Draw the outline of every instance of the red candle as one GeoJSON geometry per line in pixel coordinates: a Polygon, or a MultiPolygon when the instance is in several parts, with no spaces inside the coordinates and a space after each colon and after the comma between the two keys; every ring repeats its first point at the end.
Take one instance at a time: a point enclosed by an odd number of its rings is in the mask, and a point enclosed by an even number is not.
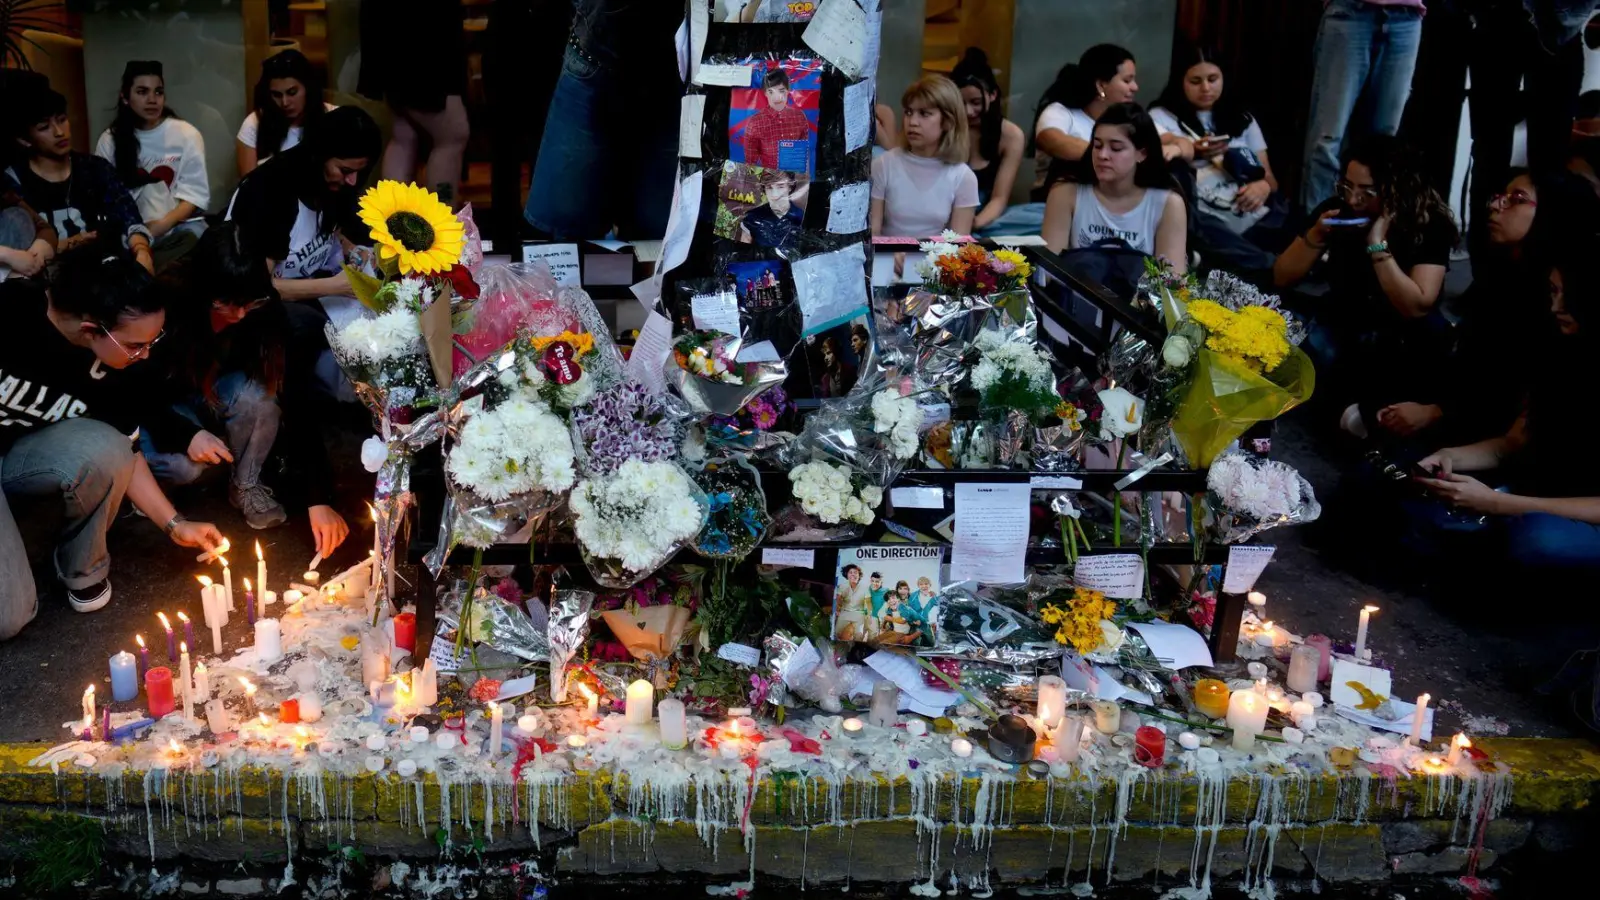
{"type": "Polygon", "coordinates": [[[298,699],[291,698],[283,701],[280,706],[280,722],[287,724],[295,724],[300,722],[300,708],[298,699]]]}
{"type": "Polygon", "coordinates": [[[1305,638],[1304,643],[1309,646],[1316,647],[1320,652],[1317,677],[1319,682],[1324,682],[1329,680],[1331,672],[1331,640],[1327,635],[1314,634],[1305,638]]]}
{"type": "Polygon", "coordinates": [[[416,618],[414,613],[406,612],[398,615],[393,619],[395,645],[399,648],[408,651],[415,651],[416,629],[416,618]]]}
{"type": "Polygon", "coordinates": [[[1136,730],[1134,758],[1137,763],[1152,768],[1161,767],[1164,763],[1166,736],[1162,731],[1150,726],[1142,726],[1136,730]]]}
{"type": "Polygon", "coordinates": [[[145,676],[145,685],[149,707],[148,711],[151,718],[158,719],[175,710],[172,674],[168,667],[155,667],[147,670],[145,676]]]}

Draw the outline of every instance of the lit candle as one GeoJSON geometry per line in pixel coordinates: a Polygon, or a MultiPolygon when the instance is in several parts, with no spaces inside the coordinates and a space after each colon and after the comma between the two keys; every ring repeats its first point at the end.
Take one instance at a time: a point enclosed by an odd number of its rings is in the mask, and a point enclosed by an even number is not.
{"type": "Polygon", "coordinates": [[[597,694],[584,683],[579,682],[576,686],[585,699],[586,703],[586,718],[590,720],[597,718],[598,700],[597,694]]]}
{"type": "Polygon", "coordinates": [[[1280,642],[1282,633],[1271,621],[1266,621],[1261,626],[1255,638],[1256,643],[1260,646],[1268,648],[1273,648],[1280,642]]]}
{"type": "MultiPolygon", "coordinates": [[[[489,754],[492,759],[500,754],[503,737],[503,708],[496,702],[490,701],[488,705],[491,717],[490,731],[489,754]]],[[[632,721],[631,703],[629,717],[632,721]]],[[[630,685],[629,693],[632,694],[632,686],[630,685]]]]}
{"type": "MultiPolygon", "coordinates": [[[[175,707],[173,680],[171,670],[166,667],[154,667],[145,674],[145,684],[150,718],[159,719],[173,711],[175,707]]],[[[129,665],[133,662],[130,654],[129,665]]]]}
{"type": "Polygon", "coordinates": [[[225,608],[229,613],[236,610],[234,599],[232,576],[228,561],[225,557],[217,557],[222,567],[225,608]]]}
{"type": "Polygon", "coordinates": [[[1232,745],[1234,749],[1243,751],[1251,749],[1254,745],[1256,736],[1264,730],[1269,707],[1265,697],[1252,691],[1237,691],[1230,696],[1226,721],[1228,726],[1233,729],[1232,745]]]}
{"type": "Polygon", "coordinates": [[[568,747],[575,750],[584,748],[587,744],[586,738],[581,735],[574,734],[567,737],[566,742],[568,747]]]}
{"type": "Polygon", "coordinates": [[[1446,770],[1448,766],[1446,759],[1436,755],[1431,755],[1424,758],[1422,762],[1422,770],[1432,773],[1440,773],[1446,770]]]}
{"type": "Polygon", "coordinates": [[[202,707],[210,701],[211,694],[209,673],[204,663],[200,662],[196,666],[193,673],[193,689],[192,698],[195,704],[202,707]]]}
{"type": "Polygon", "coordinates": [[[96,713],[95,686],[91,684],[86,689],[82,696],[83,731],[90,731],[93,727],[96,713]]]}
{"type": "Polygon", "coordinates": [[[1374,605],[1365,605],[1360,612],[1357,635],[1354,647],[1354,656],[1357,661],[1362,661],[1365,657],[1366,642],[1371,614],[1377,611],[1378,607],[1374,605]]]}
{"type": "MultiPolygon", "coordinates": [[[[529,738],[535,736],[539,726],[539,720],[537,716],[531,713],[520,716],[517,720],[516,727],[520,738],[529,738]]],[[[426,734],[425,728],[423,733],[426,734]]]]}
{"type": "Polygon", "coordinates": [[[190,718],[192,714],[192,704],[193,694],[191,684],[191,663],[187,643],[180,643],[179,689],[182,702],[182,714],[185,719],[190,718]]]}
{"type": "Polygon", "coordinates": [[[149,667],[149,651],[141,635],[136,635],[136,643],[139,648],[140,663],[139,672],[142,677],[142,671],[147,671],[149,667]]]}
{"type": "Polygon", "coordinates": [[[1080,754],[1082,738],[1086,721],[1080,716],[1063,716],[1062,720],[1052,736],[1052,742],[1057,748],[1060,760],[1067,763],[1075,762],[1080,754]]]}
{"type": "Polygon", "coordinates": [[[182,746],[175,739],[171,739],[165,751],[166,760],[174,763],[183,761],[186,755],[182,746]]]}
{"type": "Polygon", "coordinates": [[[270,594],[267,589],[267,574],[263,551],[260,542],[256,540],[254,549],[257,558],[256,579],[256,585],[263,595],[263,606],[270,605],[270,594]]]}
{"type": "Polygon", "coordinates": [[[256,621],[256,602],[254,593],[251,582],[247,577],[243,581],[245,597],[247,624],[254,625],[256,621]]]}
{"type": "Polygon", "coordinates": [[[649,724],[653,718],[654,688],[651,683],[639,678],[627,686],[625,702],[625,724],[634,727],[641,727],[649,724]]]}
{"type": "Polygon", "coordinates": [[[242,687],[246,698],[246,706],[248,710],[254,710],[254,699],[257,689],[255,685],[245,678],[239,676],[238,680],[242,687]]]}
{"type": "Polygon", "coordinates": [[[318,586],[320,579],[320,573],[313,569],[303,573],[302,578],[304,584],[313,587],[318,586]]]}
{"type": "Polygon", "coordinates": [[[1295,726],[1303,731],[1314,731],[1316,720],[1315,709],[1311,703],[1301,700],[1290,705],[1290,715],[1295,726]]]}
{"type": "Polygon", "coordinates": [[[413,670],[412,683],[414,701],[421,707],[430,707],[437,703],[437,667],[432,658],[425,660],[420,670],[413,670]]]}
{"type": "Polygon", "coordinates": [[[886,679],[874,684],[869,705],[868,722],[879,727],[893,727],[898,721],[898,710],[900,689],[895,683],[886,679]]]}
{"type": "Polygon", "coordinates": [[[1063,679],[1054,675],[1043,675],[1036,680],[1037,697],[1036,716],[1045,728],[1052,729],[1059,724],[1065,711],[1065,702],[1067,685],[1063,679]]]}
{"type": "Polygon", "coordinates": [[[951,749],[954,755],[959,758],[969,758],[972,754],[973,750],[973,746],[971,742],[964,738],[954,738],[951,743],[951,749]]]}
{"type": "Polygon", "coordinates": [[[177,615],[184,628],[184,642],[188,644],[192,647],[198,647],[194,640],[192,622],[184,611],[179,611],[177,615]]]}
{"type": "Polygon", "coordinates": [[[282,657],[279,623],[276,619],[267,618],[259,620],[255,623],[255,648],[260,661],[267,664],[275,662],[282,657]]]}
{"type": "Polygon", "coordinates": [[[1095,700],[1090,703],[1094,716],[1094,728],[1102,734],[1114,734],[1119,730],[1121,719],[1121,709],[1115,701],[1107,700],[1095,700]]]}
{"type": "Polygon", "coordinates": [[[661,701],[657,708],[663,746],[670,750],[680,750],[687,746],[686,711],[684,702],[675,698],[666,698],[661,701]]]}
{"type": "Polygon", "coordinates": [[[1230,691],[1223,681],[1215,679],[1201,679],[1195,685],[1194,700],[1197,710],[1213,720],[1227,715],[1230,691]]]}
{"type": "Polygon", "coordinates": [[[841,729],[844,736],[850,738],[857,738],[861,736],[864,730],[864,724],[860,718],[852,717],[843,720],[841,724],[841,729]]]}
{"type": "Polygon", "coordinates": [[[308,748],[312,742],[310,731],[303,725],[299,725],[294,728],[296,748],[302,751],[308,748]]]}
{"type": "Polygon", "coordinates": [[[1426,708],[1431,698],[1428,693],[1423,693],[1417,699],[1410,733],[1408,742],[1414,745],[1421,743],[1425,719],[1426,708]]]}
{"type": "Polygon", "coordinates": [[[1448,765],[1452,767],[1459,765],[1464,750],[1471,747],[1471,742],[1465,734],[1457,733],[1453,737],[1447,759],[1448,765]]]}
{"type": "Polygon", "coordinates": [[[290,612],[300,612],[299,606],[303,598],[303,593],[296,589],[290,588],[283,593],[283,601],[290,612]]]}
{"type": "Polygon", "coordinates": [[[1315,690],[1318,683],[1318,671],[1320,663],[1320,648],[1309,644],[1295,647],[1291,652],[1286,683],[1291,692],[1302,693],[1315,690]]]}
{"type": "Polygon", "coordinates": [[[367,684],[384,681],[388,679],[390,668],[390,644],[386,632],[380,628],[367,628],[362,632],[360,640],[361,646],[362,681],[367,684]]]}
{"type": "Polygon", "coordinates": [[[138,683],[137,664],[134,656],[125,650],[112,655],[109,660],[113,700],[120,702],[136,699],[138,693],[138,683]]]}
{"type": "Polygon", "coordinates": [[[314,692],[307,692],[297,695],[299,706],[299,715],[302,721],[313,723],[322,719],[323,709],[320,695],[314,692]]]}
{"type": "Polygon", "coordinates": [[[169,661],[176,658],[176,646],[174,634],[172,627],[164,612],[158,612],[157,616],[161,623],[166,634],[167,642],[168,657],[169,661]]]}

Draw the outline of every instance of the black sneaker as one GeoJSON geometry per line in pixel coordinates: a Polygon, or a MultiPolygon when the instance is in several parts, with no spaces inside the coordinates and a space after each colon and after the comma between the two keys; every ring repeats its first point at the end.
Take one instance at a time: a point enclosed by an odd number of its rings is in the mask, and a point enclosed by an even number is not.
{"type": "Polygon", "coordinates": [[[110,601],[112,597],[112,587],[108,579],[87,587],[68,590],[68,599],[74,611],[81,613],[93,613],[105,607],[110,601]]]}

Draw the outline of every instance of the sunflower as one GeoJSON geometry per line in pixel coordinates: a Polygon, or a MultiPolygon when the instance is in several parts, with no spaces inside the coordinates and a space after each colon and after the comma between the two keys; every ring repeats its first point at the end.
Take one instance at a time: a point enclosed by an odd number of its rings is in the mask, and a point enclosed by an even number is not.
{"type": "Polygon", "coordinates": [[[359,218],[367,224],[383,258],[397,258],[401,274],[432,274],[448,271],[458,263],[464,243],[464,226],[434,193],[415,185],[386,180],[379,182],[365,193],[360,202],[359,218]]]}

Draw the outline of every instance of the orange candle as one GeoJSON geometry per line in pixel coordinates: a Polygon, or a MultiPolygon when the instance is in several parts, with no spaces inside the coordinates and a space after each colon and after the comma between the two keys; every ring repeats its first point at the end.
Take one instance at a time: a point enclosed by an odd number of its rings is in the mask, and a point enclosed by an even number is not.
{"type": "Polygon", "coordinates": [[[294,724],[300,722],[300,716],[299,703],[298,699],[291,698],[283,701],[280,706],[280,721],[287,724],[294,724]]]}
{"type": "Polygon", "coordinates": [[[1213,719],[1227,716],[1230,692],[1225,683],[1216,679],[1202,679],[1196,683],[1194,694],[1195,707],[1203,714],[1213,719]]]}

